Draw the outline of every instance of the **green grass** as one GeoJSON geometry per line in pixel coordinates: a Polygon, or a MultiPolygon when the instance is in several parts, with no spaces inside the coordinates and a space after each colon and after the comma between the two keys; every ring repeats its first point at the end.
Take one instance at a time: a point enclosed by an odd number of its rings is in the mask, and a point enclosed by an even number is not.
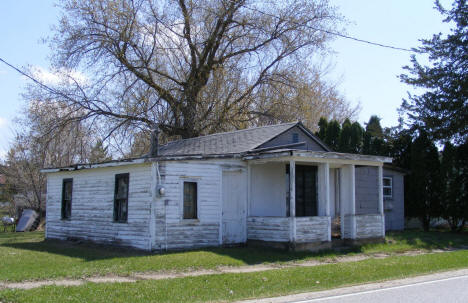
{"type": "Polygon", "coordinates": [[[44,241],[43,234],[38,232],[28,233],[0,233],[0,259],[2,263],[0,267],[0,281],[16,281],[83,277],[112,274],[121,275],[129,275],[135,272],[156,271],[182,271],[198,269],[211,269],[221,266],[237,266],[266,263],[276,263],[299,262],[314,259],[334,258],[341,255],[364,253],[388,253],[419,249],[427,249],[466,246],[468,242],[468,233],[454,234],[446,232],[434,232],[426,233],[411,231],[400,233],[394,233],[388,235],[386,244],[370,244],[345,252],[328,251],[320,253],[297,252],[295,253],[278,250],[254,248],[218,248],[160,254],[152,254],[119,248],[67,243],[58,241],[44,241]]]}
{"type": "Polygon", "coordinates": [[[437,254],[430,254],[414,256],[395,256],[384,259],[370,259],[358,262],[341,263],[309,267],[297,267],[253,273],[235,274],[226,274],[211,276],[203,276],[154,281],[139,281],[135,283],[110,283],[102,284],[88,283],[82,286],[70,287],[48,286],[30,290],[8,290],[0,291],[0,302],[7,302],[178,302],[233,301],[243,299],[276,296],[309,291],[315,291],[356,284],[400,278],[416,275],[460,268],[468,268],[468,250],[437,254]]]}

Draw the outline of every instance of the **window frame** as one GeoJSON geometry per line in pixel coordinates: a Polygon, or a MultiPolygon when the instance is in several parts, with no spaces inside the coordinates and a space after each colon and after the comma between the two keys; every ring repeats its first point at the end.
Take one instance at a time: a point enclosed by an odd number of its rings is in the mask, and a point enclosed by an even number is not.
{"type": "Polygon", "coordinates": [[[389,176],[383,176],[382,181],[382,186],[383,198],[386,199],[392,199],[393,197],[393,177],[389,176]],[[385,180],[386,179],[390,180],[390,185],[385,185],[384,179],[385,180]],[[385,192],[386,187],[388,189],[390,189],[390,195],[386,195],[385,192]]]}
{"type": "Polygon", "coordinates": [[[198,180],[189,179],[187,180],[183,180],[181,188],[182,193],[181,210],[181,216],[182,220],[186,221],[193,220],[199,220],[199,208],[198,210],[199,204],[199,184],[198,180]],[[195,192],[194,211],[194,216],[192,217],[186,217],[185,212],[185,186],[186,182],[188,184],[195,184],[195,192]]]}
{"type": "Polygon", "coordinates": [[[113,218],[113,222],[116,223],[127,223],[128,221],[128,215],[129,205],[128,201],[129,189],[130,188],[129,183],[130,182],[129,177],[129,173],[122,173],[120,174],[116,174],[115,176],[114,193],[114,201],[113,218]],[[126,178],[127,180],[127,184],[126,197],[124,198],[117,198],[118,190],[118,182],[121,178],[126,178]],[[125,201],[126,205],[126,208],[125,217],[122,217],[122,201],[125,201]]]}
{"type": "Polygon", "coordinates": [[[64,178],[62,181],[62,189],[61,210],[61,219],[64,220],[71,220],[72,211],[73,191],[73,178],[64,178]],[[70,199],[65,199],[65,188],[67,183],[71,183],[71,190],[70,199]],[[66,213],[67,210],[65,206],[67,200],[69,205],[68,209],[68,213],[66,213]]]}

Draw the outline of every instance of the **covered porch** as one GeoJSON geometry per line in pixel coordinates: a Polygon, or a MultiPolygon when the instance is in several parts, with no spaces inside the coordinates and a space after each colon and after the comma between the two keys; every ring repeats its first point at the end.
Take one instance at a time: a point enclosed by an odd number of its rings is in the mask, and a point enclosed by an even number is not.
{"type": "Polygon", "coordinates": [[[391,162],[391,158],[329,152],[291,151],[273,151],[254,154],[244,157],[248,162],[248,201],[247,238],[248,242],[297,249],[319,249],[331,247],[332,239],[351,241],[385,238],[385,230],[382,181],[383,175],[383,163],[391,162]]]}

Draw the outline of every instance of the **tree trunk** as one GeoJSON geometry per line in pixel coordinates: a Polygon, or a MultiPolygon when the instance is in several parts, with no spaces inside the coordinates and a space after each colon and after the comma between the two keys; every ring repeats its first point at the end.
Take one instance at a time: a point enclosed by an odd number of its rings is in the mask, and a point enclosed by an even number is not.
{"type": "Polygon", "coordinates": [[[428,218],[424,216],[420,218],[421,224],[422,222],[423,231],[428,232],[430,228],[430,218],[428,218]]]}

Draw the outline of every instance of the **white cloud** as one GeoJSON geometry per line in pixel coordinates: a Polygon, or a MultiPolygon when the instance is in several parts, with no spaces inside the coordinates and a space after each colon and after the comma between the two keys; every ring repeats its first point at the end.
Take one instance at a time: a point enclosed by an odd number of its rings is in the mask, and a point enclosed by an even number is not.
{"type": "Polygon", "coordinates": [[[8,120],[4,118],[0,117],[0,128],[6,128],[8,124],[8,120]]]}
{"type": "Polygon", "coordinates": [[[88,80],[87,76],[79,71],[73,70],[69,71],[64,69],[53,71],[48,70],[40,66],[33,66],[30,70],[32,77],[41,82],[45,84],[54,85],[61,83],[65,81],[72,81],[71,78],[72,78],[80,84],[85,84],[88,80]]]}

